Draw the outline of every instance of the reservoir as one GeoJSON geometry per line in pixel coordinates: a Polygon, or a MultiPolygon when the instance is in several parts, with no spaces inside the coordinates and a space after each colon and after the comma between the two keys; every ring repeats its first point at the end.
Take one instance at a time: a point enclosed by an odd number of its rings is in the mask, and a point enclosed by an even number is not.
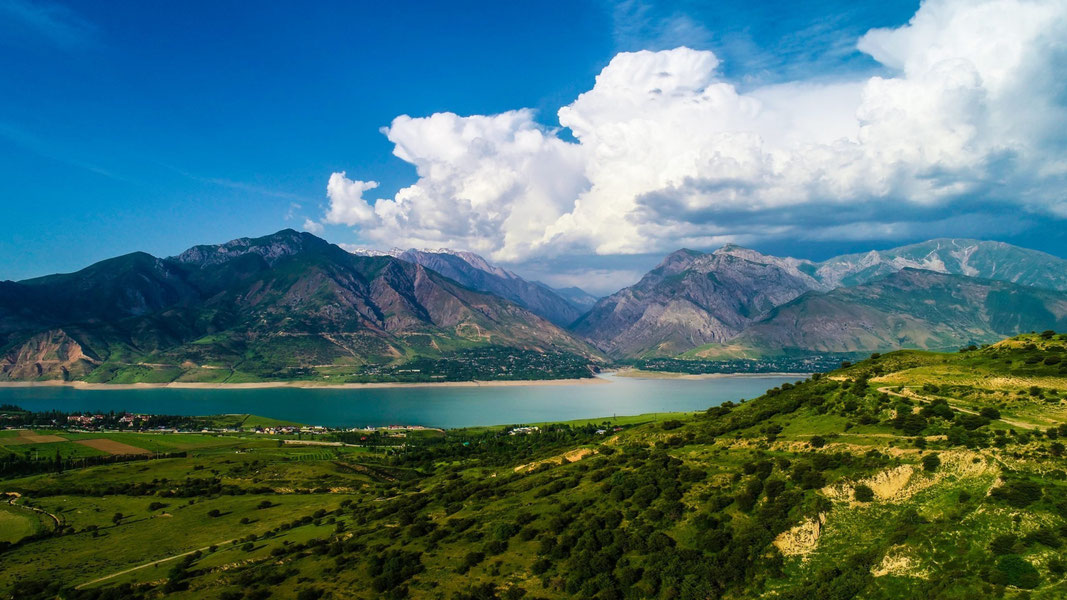
{"type": "Polygon", "coordinates": [[[518,424],[652,413],[702,410],[729,401],[756,398],[768,389],[805,378],[801,376],[741,375],[699,379],[645,379],[606,374],[598,376],[605,382],[594,383],[494,386],[438,386],[342,389],[274,388],[244,389],[80,389],[63,386],[35,387],[0,387],[0,404],[14,404],[31,411],[57,410],[67,412],[124,412],[185,415],[246,413],[307,424],[340,427],[404,425],[450,428],[504,424],[518,424]]]}

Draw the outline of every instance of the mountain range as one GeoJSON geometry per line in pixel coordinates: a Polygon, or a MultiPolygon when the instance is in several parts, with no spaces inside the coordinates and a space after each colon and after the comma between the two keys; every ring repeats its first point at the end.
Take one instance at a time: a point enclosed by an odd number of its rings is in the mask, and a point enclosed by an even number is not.
{"type": "Polygon", "coordinates": [[[594,366],[610,359],[669,357],[718,360],[881,351],[902,347],[941,349],[987,342],[1022,331],[1067,328],[1067,260],[1002,243],[945,238],[888,250],[836,257],[821,262],[771,256],[730,244],[710,253],[684,249],[671,254],[635,284],[597,301],[577,288],[561,290],[529,281],[472,253],[442,250],[347,251],[307,233],[284,230],[273,235],[194,247],[170,259],[135,253],[99,262],[78,272],[0,284],[0,379],[86,379],[90,381],[250,381],[295,377],[342,378],[433,357],[469,365],[497,359],[493,373],[514,374],[518,351],[565,357],[564,362],[594,366]],[[462,353],[478,349],[506,349],[477,358],[462,353]]]}
{"type": "Polygon", "coordinates": [[[424,266],[450,278],[467,287],[496,295],[509,300],[561,327],[569,326],[596,303],[597,298],[576,287],[555,289],[541,282],[529,281],[510,271],[491,263],[475,253],[448,249],[414,249],[384,251],[360,249],[351,251],[358,256],[389,256],[424,266]]]}
{"type": "Polygon", "coordinates": [[[1067,260],[998,242],[958,239],[939,239],[888,250],[841,256],[820,262],[771,256],[730,244],[710,254],[691,250],[677,250],[635,284],[600,300],[572,329],[616,358],[687,355],[730,357],[802,352],[846,351],[865,352],[905,347],[943,349],[974,341],[991,341],[1022,330],[1024,321],[1032,328],[1063,328],[1061,300],[1067,287],[1067,260]],[[974,293],[979,286],[995,299],[1013,294],[1028,301],[1013,306],[1009,304],[988,315],[988,322],[963,321],[975,316],[947,311],[929,316],[928,304],[959,307],[933,291],[955,287],[974,293]],[[901,334],[904,320],[915,327],[936,329],[937,335],[901,334]],[[891,284],[907,278],[894,275],[913,269],[911,288],[891,284]],[[1002,311],[1017,312],[1019,329],[1011,329],[1002,311]],[[874,318],[872,306],[885,313],[884,318],[874,318]],[[1040,300],[1031,298],[1042,289],[1049,290],[1040,300]],[[929,294],[916,293],[929,284],[929,294]]]}
{"type": "Polygon", "coordinates": [[[191,381],[218,380],[223,372],[229,381],[291,376],[293,369],[346,370],[362,365],[401,362],[420,356],[446,355],[466,348],[492,346],[568,353],[595,361],[599,353],[573,335],[508,300],[469,288],[419,264],[387,256],[356,256],[312,235],[285,230],[270,236],[192,248],[175,257],[162,259],[140,252],[100,262],[79,272],[0,284],[0,373],[8,379],[79,379],[114,381],[153,379],[191,381]]]}

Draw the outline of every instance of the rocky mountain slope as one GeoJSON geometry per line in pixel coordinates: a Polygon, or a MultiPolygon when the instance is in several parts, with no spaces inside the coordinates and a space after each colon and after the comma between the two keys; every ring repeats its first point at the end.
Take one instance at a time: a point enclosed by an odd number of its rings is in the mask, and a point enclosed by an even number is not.
{"type": "Polygon", "coordinates": [[[475,253],[446,250],[426,250],[410,249],[394,255],[399,259],[424,266],[456,281],[469,288],[493,294],[509,300],[561,327],[570,326],[588,307],[573,302],[546,285],[528,281],[516,274],[491,263],[475,253]]]}
{"type": "MultiPolygon", "coordinates": [[[[822,262],[771,256],[731,244],[709,254],[688,250],[678,250],[636,284],[601,300],[574,325],[574,331],[615,357],[672,356],[711,344],[731,346],[733,338],[743,336],[744,352],[780,352],[786,347],[820,351],[862,350],[909,345],[916,347],[946,347],[973,339],[984,339],[1026,331],[1023,322],[1056,323],[1040,307],[1042,303],[1006,305],[995,319],[997,326],[984,323],[960,328],[959,317],[950,310],[931,316],[925,302],[944,303],[949,296],[935,298],[903,295],[882,308],[882,317],[871,316],[863,294],[888,293],[896,283],[921,276],[891,277],[907,269],[950,276],[942,287],[958,284],[961,295],[975,286],[992,286],[991,282],[974,283],[971,278],[1052,290],[1067,290],[1067,260],[1002,243],[960,239],[939,239],[888,250],[836,257],[822,262]],[[798,320],[787,327],[785,315],[773,324],[748,332],[772,310],[809,292],[814,293],[803,301],[806,308],[822,307],[823,325],[809,332],[803,328],[816,327],[812,319],[798,320]],[[898,330],[907,323],[921,323],[931,331],[903,334],[898,330]],[[846,289],[883,280],[887,282],[852,293],[846,289]],[[847,333],[849,316],[858,318],[857,330],[847,333]],[[1013,329],[1003,324],[1013,321],[1019,326],[1013,329]],[[819,300],[816,293],[828,293],[819,300]]],[[[938,307],[959,307],[951,301],[938,307]]]]}
{"type": "Polygon", "coordinates": [[[673,355],[703,344],[725,341],[740,333],[749,323],[771,309],[797,297],[811,288],[806,278],[775,264],[756,262],[728,253],[706,254],[688,250],[680,250],[672,254],[635,284],[601,300],[573,326],[573,330],[613,356],[673,355]]]}
{"type": "Polygon", "coordinates": [[[217,246],[197,246],[174,258],[160,259],[141,253],[111,259],[74,273],[0,285],[0,371],[7,378],[109,378],[109,374],[136,367],[148,378],[213,377],[220,371],[238,372],[251,379],[290,376],[296,370],[385,363],[479,346],[500,346],[592,356],[596,352],[566,332],[513,303],[493,295],[471,290],[421,265],[389,257],[358,257],[307,233],[286,230],[263,238],[237,240],[217,246]]]}
{"type": "Polygon", "coordinates": [[[1046,289],[1067,290],[1067,260],[1038,251],[1022,248],[1001,242],[942,238],[887,250],[840,256],[818,263],[800,266],[804,269],[814,268],[814,277],[829,287],[860,284],[905,268],[921,269],[944,273],[1004,281],[1046,289]]]}
{"type": "Polygon", "coordinates": [[[811,292],[772,310],[765,318],[754,323],[724,345],[714,345],[692,351],[689,355],[703,358],[722,357],[753,357],[771,354],[800,354],[886,351],[897,348],[953,349],[972,344],[988,343],[1019,332],[1067,329],[1067,294],[997,281],[912,269],[906,269],[862,285],[839,288],[827,293],[811,292]]]}

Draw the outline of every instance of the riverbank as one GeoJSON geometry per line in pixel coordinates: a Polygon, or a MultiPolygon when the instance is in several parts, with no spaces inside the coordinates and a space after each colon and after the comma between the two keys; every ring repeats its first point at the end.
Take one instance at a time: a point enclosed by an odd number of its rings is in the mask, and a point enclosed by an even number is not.
{"type": "Polygon", "coordinates": [[[326,382],[312,381],[249,382],[243,383],[210,383],[188,382],[113,384],[107,383],[92,383],[81,381],[0,381],[0,388],[67,387],[84,390],[124,390],[179,389],[204,390],[212,389],[227,390],[288,388],[307,389],[340,390],[411,388],[488,387],[561,386],[606,384],[611,382],[601,377],[576,379],[468,381],[452,382],[382,382],[334,384],[326,382]]]}

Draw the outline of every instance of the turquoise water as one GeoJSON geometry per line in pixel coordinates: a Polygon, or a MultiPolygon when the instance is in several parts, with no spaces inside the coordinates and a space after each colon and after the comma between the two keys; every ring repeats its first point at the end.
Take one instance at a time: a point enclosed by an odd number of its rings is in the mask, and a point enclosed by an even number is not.
{"type": "Polygon", "coordinates": [[[94,411],[122,411],[164,414],[197,415],[246,413],[316,425],[342,427],[398,424],[448,428],[501,424],[515,424],[661,412],[701,410],[731,400],[757,397],[767,389],[802,378],[798,376],[740,376],[697,380],[625,378],[608,374],[601,377],[609,383],[599,384],[462,387],[433,387],[338,389],[271,388],[267,389],[191,389],[83,390],[66,387],[0,388],[0,403],[16,404],[27,410],[94,411]]]}

